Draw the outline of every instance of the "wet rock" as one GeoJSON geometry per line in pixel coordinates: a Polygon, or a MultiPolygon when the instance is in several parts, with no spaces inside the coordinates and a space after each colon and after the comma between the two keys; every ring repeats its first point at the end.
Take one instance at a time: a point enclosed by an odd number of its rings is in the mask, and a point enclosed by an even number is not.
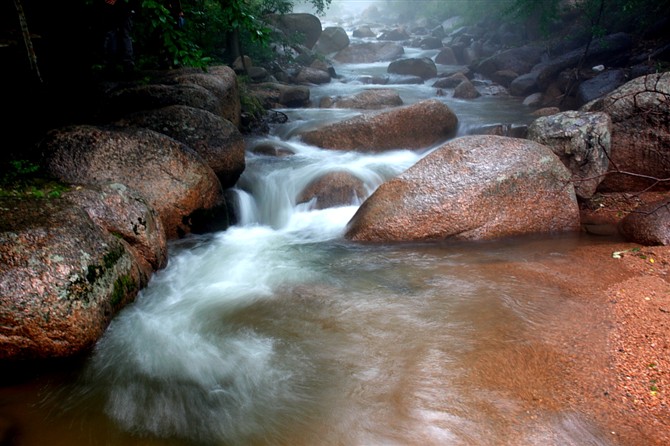
{"type": "Polygon", "coordinates": [[[474,99],[482,95],[479,92],[472,83],[468,80],[464,80],[455,88],[453,96],[454,98],[463,99],[474,99]]]}
{"type": "Polygon", "coordinates": [[[531,72],[519,76],[512,81],[509,86],[509,91],[511,95],[515,96],[524,97],[541,90],[538,84],[538,72],[531,72]]]}
{"type": "Polygon", "coordinates": [[[401,41],[408,40],[410,37],[409,33],[403,28],[399,27],[400,28],[396,28],[385,30],[383,30],[381,34],[377,37],[378,40],[395,41],[401,41]]]}
{"type": "Polygon", "coordinates": [[[316,43],[320,37],[322,32],[322,25],[320,19],[315,15],[307,13],[289,13],[287,14],[271,14],[264,16],[267,20],[283,32],[287,36],[293,37],[300,35],[305,40],[301,43],[308,49],[313,49],[316,43]]]}
{"type": "Polygon", "coordinates": [[[120,183],[93,185],[85,187],[77,187],[63,194],[63,198],[84,210],[94,223],[109,233],[121,238],[127,243],[131,253],[135,255],[137,264],[141,266],[149,277],[153,271],[166,267],[167,262],[167,242],[164,228],[158,214],[138,192],[120,183]]]}
{"type": "Polygon", "coordinates": [[[369,27],[371,26],[363,25],[356,28],[352,31],[352,36],[356,38],[371,38],[376,37],[376,33],[369,27]]]}
{"type": "Polygon", "coordinates": [[[577,90],[577,98],[579,106],[599,98],[621,86],[626,80],[626,76],[624,70],[618,69],[603,72],[592,78],[585,81],[580,84],[577,90]]]}
{"type": "Polygon", "coordinates": [[[212,170],[199,155],[183,144],[163,134],[142,128],[107,128],[81,125],[55,129],[48,133],[40,147],[43,154],[43,165],[49,174],[64,182],[83,185],[90,184],[122,183],[138,191],[159,214],[168,238],[175,238],[188,234],[189,228],[183,221],[196,209],[213,207],[222,194],[221,184],[212,170]]]}
{"type": "Polygon", "coordinates": [[[245,145],[242,135],[236,126],[229,121],[205,110],[177,105],[130,114],[114,124],[124,127],[132,126],[143,127],[162,133],[187,145],[200,155],[216,174],[225,189],[234,186],[245,167],[245,145]]]}
{"type": "Polygon", "coordinates": [[[619,232],[629,241],[649,246],[660,245],[670,245],[670,198],[664,199],[643,205],[637,208],[621,220],[618,226],[619,232]]]}
{"type": "Polygon", "coordinates": [[[281,108],[285,107],[290,108],[295,108],[306,107],[310,105],[310,90],[308,86],[294,85],[290,85],[279,83],[263,83],[251,85],[250,89],[252,93],[261,103],[265,109],[281,108]]]}
{"type": "Polygon", "coordinates": [[[138,291],[148,280],[127,249],[125,241],[104,231],[89,218],[85,211],[66,200],[56,199],[21,199],[1,198],[0,203],[0,359],[15,360],[67,357],[82,353],[93,346],[118,311],[134,299],[138,291]]]}
{"type": "Polygon", "coordinates": [[[111,91],[102,106],[102,115],[105,119],[112,120],[117,119],[127,114],[144,110],[160,108],[172,105],[183,105],[205,110],[219,116],[224,116],[224,107],[221,100],[209,90],[199,85],[185,83],[169,85],[161,84],[137,85],[111,91]]]}
{"type": "Polygon", "coordinates": [[[541,116],[549,116],[560,112],[560,109],[557,107],[543,107],[532,112],[532,115],[540,117],[541,116]]]}
{"type": "Polygon", "coordinates": [[[338,26],[334,27],[333,26],[324,28],[315,46],[316,51],[322,54],[330,54],[342,50],[348,46],[350,42],[347,32],[343,28],[338,26]]]}
{"type": "Polygon", "coordinates": [[[429,36],[422,39],[421,40],[419,44],[419,47],[423,49],[439,49],[443,47],[443,44],[441,39],[436,37],[429,36]]]}
{"type": "MultiPolygon", "coordinates": [[[[603,61],[610,61],[615,60],[618,55],[624,54],[632,47],[633,43],[631,36],[625,33],[617,33],[594,40],[589,47],[588,56],[584,62],[591,66],[599,64],[603,61]]],[[[560,72],[569,68],[577,67],[584,55],[585,48],[581,48],[568,52],[548,61],[539,63],[530,70],[537,74],[536,79],[539,87],[543,90],[547,88],[555,79],[560,72]]]]}
{"type": "Polygon", "coordinates": [[[322,99],[321,108],[347,108],[372,110],[398,106],[403,105],[403,102],[398,92],[394,89],[376,88],[378,89],[368,89],[353,96],[349,97],[344,97],[328,98],[327,102],[322,99]]]}
{"type": "Polygon", "coordinates": [[[171,77],[175,82],[181,84],[189,84],[201,86],[211,92],[220,100],[221,112],[220,116],[239,127],[240,123],[241,105],[240,101],[239,88],[236,73],[230,67],[223,65],[215,65],[208,68],[206,73],[191,73],[179,75],[178,71],[171,77]]]}
{"type": "Polygon", "coordinates": [[[300,136],[305,143],[324,148],[343,150],[353,150],[374,152],[400,148],[413,149],[421,149],[426,148],[445,140],[454,134],[457,128],[458,120],[456,116],[450,108],[442,102],[437,100],[426,100],[407,106],[397,107],[388,111],[367,113],[347,120],[328,125],[324,127],[303,133],[300,136]]]}
{"type": "Polygon", "coordinates": [[[458,72],[446,77],[441,78],[434,82],[432,86],[436,88],[456,88],[460,84],[465,81],[469,81],[466,75],[460,72],[458,72]]]}
{"type": "Polygon", "coordinates": [[[474,70],[489,78],[493,77],[494,73],[501,71],[510,71],[521,75],[530,72],[532,68],[540,62],[542,55],[546,50],[539,46],[530,45],[528,46],[519,47],[509,49],[484,59],[475,65],[474,70]]]}
{"type": "Polygon", "coordinates": [[[600,192],[622,192],[639,191],[652,187],[661,190],[670,189],[670,182],[657,182],[657,179],[667,179],[670,171],[670,100],[670,71],[636,78],[603,97],[584,105],[580,110],[587,111],[601,111],[608,114],[612,121],[612,140],[610,169],[608,174],[599,187],[600,192]]]}
{"type": "Polygon", "coordinates": [[[586,199],[591,197],[596,191],[598,186],[605,176],[609,165],[609,155],[611,148],[611,136],[612,124],[608,115],[601,112],[592,112],[567,111],[536,119],[528,128],[528,139],[532,140],[550,147],[572,173],[574,185],[577,196],[586,199]]]}
{"type": "Polygon", "coordinates": [[[313,209],[323,209],[340,206],[358,204],[368,196],[368,192],[362,180],[348,172],[330,172],[310,182],[298,196],[296,202],[297,204],[306,203],[314,200],[313,209]]]}
{"type": "Polygon", "coordinates": [[[261,142],[257,144],[250,148],[250,152],[260,155],[277,156],[277,157],[294,155],[294,152],[290,146],[279,143],[272,141],[274,142],[261,142]]]}
{"type": "Polygon", "coordinates": [[[515,72],[511,70],[500,70],[493,73],[490,77],[493,81],[505,87],[505,88],[509,88],[511,84],[519,75],[515,72]]]}
{"type": "Polygon", "coordinates": [[[432,152],[399,176],[381,185],[363,204],[348,224],[345,236],[350,240],[376,242],[454,239],[459,240],[482,240],[526,234],[579,230],[579,210],[568,170],[549,148],[534,142],[520,139],[492,136],[466,136],[450,141],[432,152]]]}
{"type": "Polygon", "coordinates": [[[531,107],[538,107],[542,104],[543,98],[543,94],[539,92],[530,95],[526,97],[523,101],[523,105],[525,105],[531,107]]]}
{"type": "Polygon", "coordinates": [[[435,57],[435,63],[445,65],[457,65],[457,60],[453,50],[449,47],[443,47],[440,51],[435,57]]]}
{"type": "Polygon", "coordinates": [[[317,68],[309,67],[301,67],[292,80],[295,84],[323,84],[331,82],[331,77],[328,72],[317,68]]]}
{"type": "Polygon", "coordinates": [[[423,79],[429,79],[437,76],[437,69],[435,63],[429,58],[426,57],[422,58],[413,58],[397,60],[390,63],[386,71],[391,74],[407,75],[412,76],[417,76],[423,79]]]}
{"type": "Polygon", "coordinates": [[[402,45],[394,42],[363,42],[365,43],[351,44],[346,48],[336,53],[333,57],[334,60],[341,63],[370,63],[396,60],[404,54],[404,49],[402,45]]]}

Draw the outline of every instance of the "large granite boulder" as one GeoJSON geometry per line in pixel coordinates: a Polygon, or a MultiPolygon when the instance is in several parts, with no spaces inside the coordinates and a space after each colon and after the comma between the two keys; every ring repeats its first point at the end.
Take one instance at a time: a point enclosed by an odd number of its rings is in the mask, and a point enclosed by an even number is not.
{"type": "Polygon", "coordinates": [[[567,111],[538,118],[528,127],[528,139],[532,140],[550,147],[572,173],[577,196],[587,199],[593,196],[608,170],[611,144],[611,120],[607,114],[600,112],[589,112],[567,111]]]}
{"type": "Polygon", "coordinates": [[[25,360],[74,356],[92,347],[102,334],[115,314],[135,297],[139,289],[147,283],[147,278],[122,239],[105,231],[92,221],[84,210],[67,200],[55,199],[0,198],[0,360],[25,360]]]}
{"type": "Polygon", "coordinates": [[[245,143],[242,135],[236,126],[226,119],[204,110],[182,105],[171,106],[132,113],[114,123],[119,126],[126,127],[132,126],[144,127],[164,134],[187,145],[200,155],[206,163],[210,166],[221,182],[222,187],[227,188],[234,186],[245,168],[245,143]]]}
{"type": "Polygon", "coordinates": [[[581,107],[581,111],[601,111],[608,114],[612,121],[612,143],[609,173],[599,186],[599,190],[606,192],[622,192],[641,191],[651,187],[663,190],[670,189],[670,183],[667,179],[670,171],[670,100],[670,72],[642,76],[628,82],[614,91],[581,107]]]}
{"type": "Polygon", "coordinates": [[[498,136],[465,136],[450,141],[435,150],[397,177],[382,184],[363,204],[348,224],[345,236],[348,240],[374,242],[438,240],[485,240],[520,235],[580,230],[579,211],[569,172],[557,156],[547,147],[532,141],[498,136]]]}
{"type": "Polygon", "coordinates": [[[199,155],[187,146],[163,134],[144,128],[125,128],[99,127],[82,125],[55,129],[49,132],[42,142],[43,164],[47,172],[63,182],[82,185],[91,184],[122,183],[138,191],[159,214],[168,238],[177,238],[190,232],[188,225],[189,216],[197,210],[213,208],[220,202],[222,194],[221,184],[212,170],[199,155]]]}
{"type": "Polygon", "coordinates": [[[334,123],[315,130],[305,132],[299,135],[305,143],[324,148],[342,150],[355,150],[365,152],[376,152],[394,149],[424,149],[444,141],[456,133],[458,122],[457,117],[447,105],[437,100],[426,100],[411,105],[399,107],[386,111],[378,112],[370,112],[339,122],[334,123]]]}
{"type": "Polygon", "coordinates": [[[179,74],[179,71],[171,76],[172,81],[179,84],[188,84],[201,86],[211,92],[219,99],[221,107],[221,117],[228,120],[234,125],[239,128],[240,124],[241,106],[239,88],[235,71],[230,67],[223,65],[216,65],[207,68],[207,72],[197,73],[187,73],[179,74]]]}
{"type": "Polygon", "coordinates": [[[131,253],[135,255],[136,261],[149,277],[154,271],[167,266],[167,241],[165,231],[158,214],[138,192],[120,183],[83,186],[77,187],[63,194],[63,199],[84,210],[97,225],[106,231],[124,240],[131,253]]]}

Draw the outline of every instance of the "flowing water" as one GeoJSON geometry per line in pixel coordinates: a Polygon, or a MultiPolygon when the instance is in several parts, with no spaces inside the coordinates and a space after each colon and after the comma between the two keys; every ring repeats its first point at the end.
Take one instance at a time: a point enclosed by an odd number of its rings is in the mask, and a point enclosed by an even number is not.
{"type": "MultiPolygon", "coordinates": [[[[354,244],[343,239],[344,228],[364,197],[352,197],[351,205],[315,211],[313,203],[296,204],[296,196],[312,179],[331,171],[349,171],[364,182],[369,192],[415,163],[424,153],[400,150],[379,154],[327,151],[303,144],[293,135],[299,129],[355,115],[358,110],[282,110],[291,120],[274,128],[266,138],[249,139],[249,147],[266,141],[292,148],[294,156],[272,157],[248,153],[247,168],[235,189],[239,223],[223,232],[191,237],[171,243],[168,267],[157,273],[135,301],[117,316],[93,353],[80,364],[41,373],[0,390],[0,434],[15,428],[18,445],[492,445],[608,445],[607,436],[583,416],[552,401],[551,394],[564,386],[560,378],[561,352],[548,336],[562,320],[577,317],[585,310],[557,287],[535,280],[536,259],[564,266],[568,249],[598,241],[579,234],[482,243],[354,244]]],[[[494,123],[523,124],[530,122],[528,111],[516,99],[487,97],[469,101],[456,101],[447,96],[441,98],[459,115],[461,135],[474,127],[494,123]]],[[[369,87],[355,81],[357,75],[383,72],[387,64],[335,66],[344,78],[312,89],[312,97],[351,94],[369,87]]],[[[407,104],[436,95],[429,82],[423,85],[393,85],[407,104]]]]}

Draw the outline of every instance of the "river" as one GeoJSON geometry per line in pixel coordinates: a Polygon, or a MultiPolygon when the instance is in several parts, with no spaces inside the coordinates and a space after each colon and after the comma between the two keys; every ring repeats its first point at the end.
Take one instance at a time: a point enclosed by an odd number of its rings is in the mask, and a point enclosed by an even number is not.
{"type": "MultiPolygon", "coordinates": [[[[542,402],[561,388],[559,347],[547,336],[562,320],[585,310],[559,288],[536,280],[531,264],[540,257],[548,264],[569,262],[564,253],[580,244],[600,243],[600,239],[579,234],[478,243],[414,243],[373,245],[350,243],[343,238],[345,226],[365,197],[353,197],[350,205],[316,211],[308,203],[296,204],[296,195],[313,179],[329,171],[348,171],[363,180],[369,193],[426,155],[404,149],[376,154],[322,150],[302,143],[294,136],[297,130],[355,115],[361,111],[336,109],[285,109],[289,122],[275,125],[267,137],[248,138],[248,148],[267,142],[288,146],[295,154],[281,158],[247,153],[247,167],[236,188],[238,223],[224,232],[189,237],[171,243],[168,266],[157,273],[135,302],[118,314],[91,356],[0,389],[0,415],[18,425],[16,446],[62,445],[352,445],[609,445],[606,435],[585,416],[564,406],[542,402]]],[[[489,124],[524,125],[531,121],[530,111],[517,99],[489,95],[473,100],[455,100],[448,94],[440,97],[459,117],[459,135],[489,124]]],[[[315,104],[324,95],[350,95],[370,86],[354,81],[358,75],[384,73],[388,63],[334,66],[341,78],[310,89],[315,104]]],[[[436,96],[429,80],[423,85],[384,85],[397,90],[406,104],[436,96]]],[[[434,52],[407,49],[405,57],[434,56],[434,52]]]]}

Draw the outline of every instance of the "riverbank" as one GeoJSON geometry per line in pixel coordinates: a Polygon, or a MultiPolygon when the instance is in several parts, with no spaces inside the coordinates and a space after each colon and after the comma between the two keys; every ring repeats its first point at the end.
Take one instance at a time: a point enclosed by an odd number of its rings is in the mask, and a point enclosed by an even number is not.
{"type": "MultiPolygon", "coordinates": [[[[571,360],[564,364],[568,383],[564,388],[569,389],[565,394],[554,397],[583,414],[587,414],[600,425],[609,427],[612,442],[625,446],[644,445],[670,445],[670,246],[644,246],[622,242],[613,242],[578,248],[571,252],[569,261],[561,264],[565,267],[556,269],[556,263],[552,262],[549,269],[539,261],[536,269],[543,282],[555,282],[592,314],[578,314],[550,336],[550,341],[563,346],[569,353],[571,360]]],[[[611,202],[599,212],[613,216],[627,211],[625,202],[611,202]]]]}

